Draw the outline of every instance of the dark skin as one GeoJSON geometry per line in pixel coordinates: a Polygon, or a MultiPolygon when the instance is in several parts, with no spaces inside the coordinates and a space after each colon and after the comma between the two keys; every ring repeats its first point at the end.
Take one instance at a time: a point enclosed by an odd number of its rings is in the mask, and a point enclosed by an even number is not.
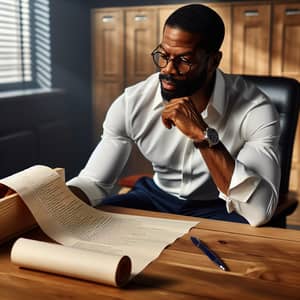
{"type": "MultiPolygon", "coordinates": [[[[162,113],[162,121],[169,130],[174,125],[185,135],[195,141],[203,141],[204,137],[203,131],[208,127],[202,118],[200,113],[205,109],[207,105],[212,92],[216,68],[218,67],[221,57],[221,52],[217,52],[209,55],[207,63],[207,75],[204,84],[192,96],[173,99],[167,104],[166,104],[162,113]]],[[[189,58],[193,59],[193,63],[195,63],[188,74],[183,76],[178,74],[175,68],[171,60],[166,67],[161,69],[161,73],[174,75],[176,79],[182,80],[194,78],[199,70],[203,68],[203,51],[195,52],[198,44],[201,43],[199,35],[190,33],[179,29],[166,26],[164,31],[163,38],[161,45],[166,54],[172,58],[184,54],[189,58]]],[[[223,193],[227,194],[234,168],[234,160],[221,142],[212,148],[203,145],[199,150],[209,169],[214,182],[223,193]]],[[[77,187],[70,186],[71,191],[84,202],[89,203],[88,197],[77,187]]],[[[163,80],[162,84],[165,89],[170,90],[176,88],[163,80]]]]}
{"type": "MultiPolygon", "coordinates": [[[[217,52],[210,54],[207,64],[207,74],[205,82],[192,96],[172,99],[165,107],[162,113],[162,120],[165,126],[169,129],[175,126],[186,136],[195,141],[203,141],[204,137],[204,131],[208,126],[201,117],[201,113],[206,107],[210,98],[212,91],[216,68],[217,68],[221,59],[221,52],[217,52]]],[[[195,54],[197,47],[201,41],[199,35],[187,32],[177,28],[166,26],[164,31],[162,43],[161,44],[167,55],[172,58],[186,53],[193,53],[193,58],[195,63],[189,73],[185,75],[179,75],[171,60],[166,67],[161,69],[161,73],[173,75],[178,80],[183,80],[195,77],[197,73],[203,68],[203,60],[201,57],[200,50],[195,54]]],[[[235,164],[234,160],[224,145],[220,141],[217,145],[211,148],[204,146],[200,147],[199,150],[206,164],[215,183],[224,194],[228,194],[229,187],[235,164]]],[[[163,88],[171,91],[177,87],[170,83],[162,81],[163,88]]]]}

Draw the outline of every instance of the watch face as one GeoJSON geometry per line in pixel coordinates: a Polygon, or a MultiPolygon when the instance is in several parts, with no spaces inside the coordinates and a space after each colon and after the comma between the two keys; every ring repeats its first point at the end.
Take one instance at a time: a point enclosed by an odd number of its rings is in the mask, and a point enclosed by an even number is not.
{"type": "Polygon", "coordinates": [[[206,139],[208,142],[210,147],[214,146],[214,145],[218,144],[219,140],[218,134],[216,130],[212,128],[207,128],[206,131],[206,139]]]}

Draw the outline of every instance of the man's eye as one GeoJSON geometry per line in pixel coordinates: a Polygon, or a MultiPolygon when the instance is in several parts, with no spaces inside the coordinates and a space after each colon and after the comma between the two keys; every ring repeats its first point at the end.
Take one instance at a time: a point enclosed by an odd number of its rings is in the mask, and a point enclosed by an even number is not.
{"type": "Polygon", "coordinates": [[[169,56],[163,53],[160,53],[160,56],[164,59],[168,60],[169,57],[167,57],[169,56]]]}
{"type": "Polygon", "coordinates": [[[191,64],[191,60],[189,58],[185,57],[181,57],[179,58],[181,62],[187,64],[191,64]]]}

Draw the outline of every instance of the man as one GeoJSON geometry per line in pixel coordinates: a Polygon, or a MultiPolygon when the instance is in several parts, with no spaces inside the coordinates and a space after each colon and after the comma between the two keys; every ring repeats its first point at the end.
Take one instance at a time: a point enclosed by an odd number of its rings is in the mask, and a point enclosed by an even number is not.
{"type": "Polygon", "coordinates": [[[113,103],[107,114],[102,139],[79,176],[71,180],[68,184],[75,193],[95,206],[101,203],[217,219],[248,223],[255,226],[266,223],[273,215],[278,199],[280,169],[277,148],[279,137],[279,121],[277,113],[268,100],[255,86],[238,76],[223,74],[218,68],[222,55],[219,50],[224,37],[224,24],[220,17],[212,10],[206,6],[194,4],[182,7],[169,16],[165,24],[161,43],[152,51],[152,59],[161,72],[152,75],[144,81],[126,89],[124,93],[113,103]],[[125,195],[109,195],[127,161],[134,141],[144,156],[152,163],[154,172],[153,179],[142,178],[131,192],[125,195]]]}

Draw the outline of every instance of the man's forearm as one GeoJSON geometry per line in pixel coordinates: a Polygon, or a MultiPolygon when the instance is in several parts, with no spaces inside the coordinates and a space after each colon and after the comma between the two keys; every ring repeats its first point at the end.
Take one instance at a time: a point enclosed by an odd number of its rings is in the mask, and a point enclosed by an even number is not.
{"type": "Polygon", "coordinates": [[[220,141],[218,144],[213,147],[204,146],[199,148],[202,155],[213,179],[218,188],[225,194],[228,195],[228,191],[230,184],[235,165],[235,162],[231,155],[225,147],[220,141]]]}

